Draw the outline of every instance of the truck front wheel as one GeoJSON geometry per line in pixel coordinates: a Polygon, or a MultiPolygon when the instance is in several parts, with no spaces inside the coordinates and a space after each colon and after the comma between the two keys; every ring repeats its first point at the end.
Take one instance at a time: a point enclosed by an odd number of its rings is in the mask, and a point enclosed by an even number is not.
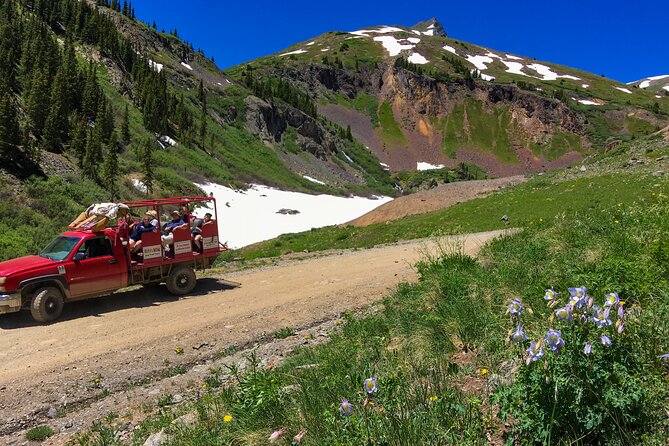
{"type": "Polygon", "coordinates": [[[63,296],[60,290],[54,287],[43,287],[45,288],[38,289],[32,298],[31,305],[31,313],[34,319],[39,322],[50,322],[58,318],[62,312],[64,304],[63,296]]]}
{"type": "Polygon", "coordinates": [[[176,295],[183,295],[189,293],[195,288],[196,282],[196,276],[192,268],[185,266],[174,268],[170,274],[166,281],[166,285],[169,292],[176,295]]]}

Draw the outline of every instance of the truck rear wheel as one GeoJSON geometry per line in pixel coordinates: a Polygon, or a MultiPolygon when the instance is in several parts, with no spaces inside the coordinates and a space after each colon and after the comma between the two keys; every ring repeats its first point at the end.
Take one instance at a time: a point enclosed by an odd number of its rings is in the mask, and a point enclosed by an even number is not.
{"type": "Polygon", "coordinates": [[[166,281],[166,285],[169,292],[176,295],[183,295],[192,291],[196,285],[196,276],[192,268],[187,266],[182,266],[180,267],[176,267],[170,274],[166,281]]]}
{"type": "Polygon", "coordinates": [[[60,290],[55,287],[43,287],[45,288],[38,289],[32,298],[31,307],[30,305],[32,317],[39,322],[50,322],[56,319],[61,315],[64,304],[63,296],[60,290]]]}

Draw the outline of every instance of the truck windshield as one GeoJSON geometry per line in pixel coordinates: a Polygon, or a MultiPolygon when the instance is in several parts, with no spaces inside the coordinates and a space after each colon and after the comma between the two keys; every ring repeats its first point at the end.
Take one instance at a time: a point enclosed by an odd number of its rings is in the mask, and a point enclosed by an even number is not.
{"type": "Polygon", "coordinates": [[[80,239],[81,238],[73,237],[59,236],[50,243],[40,252],[40,256],[53,260],[60,261],[65,259],[80,239]]]}

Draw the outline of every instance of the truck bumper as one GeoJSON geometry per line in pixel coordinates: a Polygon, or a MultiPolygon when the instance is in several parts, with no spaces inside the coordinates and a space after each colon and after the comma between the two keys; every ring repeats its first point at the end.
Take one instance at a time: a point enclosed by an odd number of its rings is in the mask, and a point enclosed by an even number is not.
{"type": "Polygon", "coordinates": [[[8,294],[0,293],[0,314],[16,312],[20,310],[22,305],[21,293],[10,293],[8,294]]]}

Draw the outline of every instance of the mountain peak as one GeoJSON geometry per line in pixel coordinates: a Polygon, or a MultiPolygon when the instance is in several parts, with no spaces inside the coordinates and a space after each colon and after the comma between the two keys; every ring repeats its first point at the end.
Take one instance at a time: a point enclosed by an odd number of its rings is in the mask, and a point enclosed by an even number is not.
{"type": "Polygon", "coordinates": [[[436,18],[432,18],[427,20],[419,22],[411,28],[420,31],[428,35],[447,37],[447,34],[444,29],[440,22],[436,18]]]}

